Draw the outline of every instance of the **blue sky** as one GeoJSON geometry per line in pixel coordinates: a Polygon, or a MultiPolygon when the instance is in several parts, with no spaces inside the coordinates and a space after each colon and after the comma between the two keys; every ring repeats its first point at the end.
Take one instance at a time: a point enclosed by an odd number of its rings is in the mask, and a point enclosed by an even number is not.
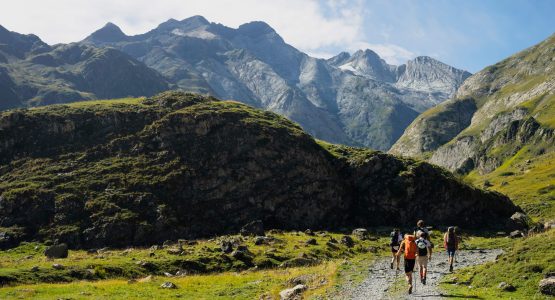
{"type": "MultiPolygon", "coordinates": [[[[540,42],[555,32],[555,1],[545,0],[510,0],[498,1],[474,0],[456,1],[438,0],[416,1],[404,0],[382,1],[363,1],[363,35],[366,42],[374,44],[397,45],[415,55],[429,55],[452,65],[475,72],[516,52],[540,42]]],[[[337,52],[341,47],[331,46],[320,51],[337,52]]],[[[333,14],[328,7],[327,14],[333,14]]]]}
{"type": "Polygon", "coordinates": [[[182,19],[195,15],[202,15],[211,21],[234,27],[253,20],[261,20],[268,23],[289,43],[303,51],[318,57],[328,57],[342,51],[354,52],[358,49],[371,48],[390,63],[400,64],[418,55],[428,55],[459,68],[475,72],[512,54],[539,42],[555,32],[555,0],[464,0],[457,1],[437,0],[220,0],[22,0],[4,3],[0,15],[0,24],[11,30],[23,33],[34,33],[50,44],[78,41],[110,21],[118,25],[129,35],[143,33],[170,18],[182,19]]]}

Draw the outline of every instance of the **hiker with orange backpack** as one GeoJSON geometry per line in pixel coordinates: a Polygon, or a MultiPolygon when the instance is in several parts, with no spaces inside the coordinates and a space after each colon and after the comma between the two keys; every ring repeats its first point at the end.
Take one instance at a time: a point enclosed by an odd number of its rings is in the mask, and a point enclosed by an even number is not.
{"type": "Polygon", "coordinates": [[[458,249],[458,239],[454,227],[449,227],[447,231],[444,235],[444,246],[446,250],[448,255],[449,271],[452,272],[453,270],[453,264],[455,253],[458,249]]]}
{"type": "Polygon", "coordinates": [[[401,255],[401,252],[404,252],[404,267],[406,279],[409,285],[408,292],[410,295],[413,289],[412,280],[412,274],[414,270],[416,258],[417,248],[414,235],[405,235],[404,239],[401,243],[398,251],[396,255],[399,256],[401,255]]]}

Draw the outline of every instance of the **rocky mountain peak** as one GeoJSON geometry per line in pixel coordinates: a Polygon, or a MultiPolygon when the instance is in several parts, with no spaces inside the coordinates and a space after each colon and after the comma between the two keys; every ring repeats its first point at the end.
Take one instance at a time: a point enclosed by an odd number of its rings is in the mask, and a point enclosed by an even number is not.
{"type": "Polygon", "coordinates": [[[333,66],[338,66],[346,62],[351,56],[348,52],[342,52],[337,55],[328,59],[327,60],[328,63],[333,66]]]}
{"type": "Polygon", "coordinates": [[[255,37],[268,34],[272,34],[276,33],[274,29],[266,23],[262,21],[254,21],[252,22],[246,23],[239,26],[238,30],[241,34],[246,35],[251,37],[255,37]]]}
{"type": "Polygon", "coordinates": [[[357,50],[349,59],[339,66],[339,69],[351,71],[355,74],[376,80],[386,82],[394,82],[396,77],[395,72],[396,67],[388,64],[375,52],[369,49],[364,50],[357,50]]]}
{"type": "Polygon", "coordinates": [[[181,20],[180,23],[183,24],[195,25],[200,26],[209,25],[210,23],[207,19],[202,16],[198,15],[197,15],[181,20]]]}
{"type": "Polygon", "coordinates": [[[399,68],[398,79],[396,85],[397,87],[413,89],[428,93],[438,93],[442,94],[441,98],[446,99],[453,95],[458,87],[471,75],[469,72],[455,68],[428,56],[418,56],[399,68]]]}
{"type": "Polygon", "coordinates": [[[98,30],[92,33],[86,40],[93,40],[97,42],[115,42],[124,41],[127,37],[119,27],[113,23],[109,22],[98,30]]]}

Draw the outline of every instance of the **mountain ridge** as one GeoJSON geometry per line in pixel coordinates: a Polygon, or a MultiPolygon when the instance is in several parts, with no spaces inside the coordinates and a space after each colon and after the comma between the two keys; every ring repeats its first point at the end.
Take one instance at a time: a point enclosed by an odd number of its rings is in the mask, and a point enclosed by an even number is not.
{"type": "MultiPolygon", "coordinates": [[[[375,67],[381,75],[375,76],[343,70],[332,65],[330,61],[311,57],[287,44],[279,34],[265,22],[256,21],[244,24],[235,29],[211,22],[200,15],[178,21],[172,18],[143,34],[128,36],[115,24],[108,23],[77,44],[95,48],[109,47],[127,54],[137,61],[131,63],[136,69],[128,67],[130,60],[96,62],[108,71],[112,65],[127,66],[120,76],[122,80],[107,80],[101,83],[107,87],[115,84],[113,93],[101,93],[73,80],[73,76],[84,77],[79,68],[70,67],[74,75],[68,78],[55,74],[50,81],[43,73],[53,72],[48,65],[54,62],[47,56],[31,59],[32,64],[27,63],[25,55],[19,58],[24,61],[6,60],[0,48],[0,67],[7,66],[2,73],[0,85],[16,91],[17,101],[13,101],[14,94],[6,91],[0,101],[7,103],[2,108],[43,104],[88,99],[108,98],[145,95],[149,96],[164,89],[177,88],[188,91],[214,95],[220,98],[237,100],[250,105],[279,113],[298,123],[313,136],[332,142],[387,150],[401,135],[404,129],[420,112],[440,102],[445,93],[436,90],[454,88],[437,85],[434,89],[413,88],[419,84],[396,86],[397,67],[389,65],[371,50],[359,51],[346,59],[360,56],[360,67],[369,72],[375,67]],[[141,82],[135,85],[140,90],[123,87],[133,78],[141,78],[141,82]],[[16,66],[17,73],[10,68],[12,64],[16,66]],[[29,83],[28,78],[40,78],[29,83]]],[[[458,79],[450,81],[455,86],[459,84],[458,79]]]]}

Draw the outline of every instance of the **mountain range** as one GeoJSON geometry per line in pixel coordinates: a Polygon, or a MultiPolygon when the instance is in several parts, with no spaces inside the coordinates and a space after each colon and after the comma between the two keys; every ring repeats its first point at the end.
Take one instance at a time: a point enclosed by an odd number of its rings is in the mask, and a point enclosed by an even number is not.
{"type": "Polygon", "coordinates": [[[253,22],[241,25],[236,29],[210,22],[199,15],[181,21],[170,19],[149,32],[130,37],[110,22],[78,43],[47,45],[34,35],[23,35],[0,28],[0,109],[76,101],[86,99],[113,98],[129,96],[150,96],[166,89],[178,89],[209,94],[224,99],[233,99],[255,107],[279,113],[298,123],[314,137],[331,142],[386,150],[396,141],[406,127],[423,111],[449,98],[470,74],[449,66],[429,57],[418,57],[400,66],[389,65],[372,50],[360,50],[351,55],[344,52],[328,60],[311,57],[288,44],[265,22],[253,22]]]}

